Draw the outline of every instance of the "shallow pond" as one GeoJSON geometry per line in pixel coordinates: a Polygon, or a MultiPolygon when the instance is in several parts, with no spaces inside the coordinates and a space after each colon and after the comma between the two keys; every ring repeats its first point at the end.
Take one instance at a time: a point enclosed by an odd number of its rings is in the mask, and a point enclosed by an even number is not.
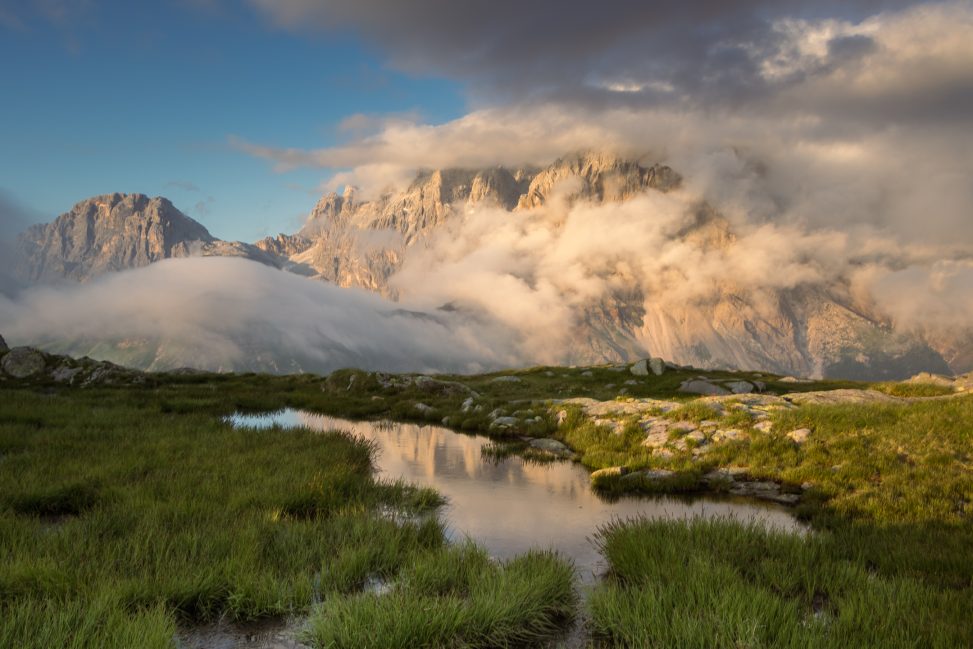
{"type": "Polygon", "coordinates": [[[442,427],[383,421],[349,421],[292,409],[259,416],[238,415],[231,418],[233,425],[259,428],[300,426],[322,431],[341,430],[373,442],[378,450],[376,458],[379,476],[432,487],[449,500],[442,512],[452,539],[471,538],[496,558],[506,559],[532,548],[554,548],[574,561],[582,581],[591,584],[603,569],[602,558],[590,540],[598,527],[618,518],[641,516],[671,519],[702,517],[730,517],[743,521],[754,520],[769,527],[787,531],[803,530],[786,508],[774,505],[714,498],[624,497],[611,503],[589,489],[589,472],[578,464],[564,461],[544,464],[530,463],[517,456],[499,460],[481,455],[481,449],[490,442],[488,437],[458,433],[442,427]]]}

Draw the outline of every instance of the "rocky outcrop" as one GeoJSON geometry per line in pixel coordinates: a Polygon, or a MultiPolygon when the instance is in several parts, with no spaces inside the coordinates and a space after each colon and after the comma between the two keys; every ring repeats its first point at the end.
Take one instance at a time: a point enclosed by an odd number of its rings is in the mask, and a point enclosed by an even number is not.
{"type": "Polygon", "coordinates": [[[129,384],[141,384],[147,380],[147,375],[140,371],[122,367],[109,362],[97,361],[87,358],[76,359],[66,356],[51,354],[29,347],[16,347],[4,353],[0,362],[0,383],[11,382],[25,382],[29,384],[55,384],[81,386],[129,384]]]}
{"type": "Polygon", "coordinates": [[[104,273],[141,267],[166,258],[193,256],[240,256],[275,265],[276,259],[253,246],[239,242],[226,242],[215,238],[200,224],[179,211],[165,197],[150,198],[141,194],[114,194],[92,197],[81,202],[51,223],[32,226],[19,237],[21,263],[19,274],[28,282],[85,281],[104,273]]]}
{"type": "Polygon", "coordinates": [[[644,167],[637,161],[624,159],[610,153],[587,153],[560,159],[534,176],[525,194],[518,199],[517,208],[528,209],[543,205],[559,190],[563,191],[563,197],[570,201],[577,200],[588,200],[598,202],[625,200],[650,189],[666,192],[679,186],[681,177],[669,167],[657,164],[644,167]]]}

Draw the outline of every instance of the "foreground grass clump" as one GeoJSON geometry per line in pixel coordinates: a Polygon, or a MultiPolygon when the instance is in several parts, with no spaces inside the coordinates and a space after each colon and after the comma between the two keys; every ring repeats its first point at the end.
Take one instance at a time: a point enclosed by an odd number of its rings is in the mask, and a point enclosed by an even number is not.
{"type": "MultiPolygon", "coordinates": [[[[219,417],[235,407],[234,391],[198,386],[177,389],[132,386],[118,389],[60,391],[52,394],[5,388],[0,405],[0,647],[173,647],[175,627],[219,618],[242,621],[306,612],[315,600],[339,601],[374,578],[391,580],[415,561],[437,562],[447,552],[442,527],[434,517],[419,516],[442,503],[437,493],[398,483],[376,481],[372,475],[372,447],[339,433],[319,433],[301,429],[250,430],[233,428],[219,417]]],[[[510,637],[526,637],[544,626],[531,618],[510,637]]],[[[526,558],[527,572],[543,560],[526,558]]],[[[518,572],[503,571],[514,584],[518,572]]]]}
{"type": "Polygon", "coordinates": [[[882,574],[840,545],[846,539],[823,533],[802,536],[779,533],[728,521],[663,522],[642,520],[612,525],[599,531],[598,542],[611,566],[609,576],[590,597],[592,633],[607,647],[773,647],[777,648],[914,647],[973,647],[973,628],[968,617],[973,604],[969,589],[941,589],[917,576],[882,574]]]}
{"type": "Polygon", "coordinates": [[[492,563],[481,550],[470,545],[451,549],[444,554],[425,556],[400,574],[400,581],[387,595],[365,593],[349,598],[327,599],[312,616],[307,636],[315,645],[329,648],[442,647],[484,648],[531,645],[552,637],[574,619],[576,606],[572,567],[554,554],[533,552],[501,565],[492,563]]]}

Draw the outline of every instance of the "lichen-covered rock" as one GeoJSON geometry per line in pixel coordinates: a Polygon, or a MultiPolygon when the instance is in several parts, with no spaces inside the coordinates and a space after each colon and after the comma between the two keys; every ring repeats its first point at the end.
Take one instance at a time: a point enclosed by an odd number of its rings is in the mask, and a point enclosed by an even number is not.
{"type": "Polygon", "coordinates": [[[17,347],[10,350],[4,356],[2,360],[2,368],[5,373],[13,378],[20,379],[32,377],[40,373],[45,369],[46,365],[45,357],[41,352],[29,347],[17,347]]]}
{"type": "Polygon", "coordinates": [[[817,391],[798,393],[790,393],[782,396],[787,400],[799,405],[823,405],[846,404],[881,404],[904,403],[906,400],[873,390],[849,389],[839,389],[827,391],[817,391]]]}
{"type": "Polygon", "coordinates": [[[562,457],[570,457],[574,455],[570,448],[561,442],[550,438],[537,438],[530,441],[531,448],[544,451],[562,457]]]}
{"type": "Polygon", "coordinates": [[[795,443],[799,445],[805,443],[810,435],[812,431],[807,428],[802,428],[793,430],[787,433],[787,437],[795,443]]]}
{"type": "Polygon", "coordinates": [[[649,359],[648,365],[653,374],[657,376],[661,376],[665,372],[666,368],[666,363],[663,358],[654,357],[649,359]]]}
{"type": "Polygon", "coordinates": [[[731,392],[725,388],[707,380],[699,379],[693,379],[682,382],[678,391],[692,394],[711,395],[718,396],[731,394],[731,392]]]}
{"type": "Polygon", "coordinates": [[[591,473],[590,478],[593,483],[609,478],[620,477],[628,473],[627,467],[621,466],[616,466],[614,467],[610,467],[597,470],[591,473]]]}

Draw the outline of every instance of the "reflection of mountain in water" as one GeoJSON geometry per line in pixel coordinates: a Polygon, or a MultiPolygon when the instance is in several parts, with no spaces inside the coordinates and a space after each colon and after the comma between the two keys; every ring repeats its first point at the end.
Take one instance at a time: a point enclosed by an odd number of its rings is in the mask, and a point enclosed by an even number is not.
{"type": "MultiPolygon", "coordinates": [[[[381,478],[398,479],[435,488],[450,501],[445,513],[453,538],[471,537],[496,557],[509,557],[535,547],[555,548],[574,560],[586,579],[596,570],[601,558],[588,539],[598,528],[614,519],[641,516],[671,518],[730,516],[745,520],[753,519],[770,526],[793,531],[800,527],[784,508],[760,504],[696,499],[692,501],[667,497],[645,498],[630,497],[606,503],[590,490],[588,472],[581,466],[566,462],[542,465],[528,464],[516,456],[495,462],[482,459],[481,448],[490,441],[484,437],[460,434],[445,428],[383,422],[355,422],[302,412],[287,411],[262,418],[258,425],[304,426],[316,430],[341,430],[370,441],[377,449],[376,463],[381,478]]],[[[237,421],[249,425],[256,420],[242,418],[237,421]]]]}

